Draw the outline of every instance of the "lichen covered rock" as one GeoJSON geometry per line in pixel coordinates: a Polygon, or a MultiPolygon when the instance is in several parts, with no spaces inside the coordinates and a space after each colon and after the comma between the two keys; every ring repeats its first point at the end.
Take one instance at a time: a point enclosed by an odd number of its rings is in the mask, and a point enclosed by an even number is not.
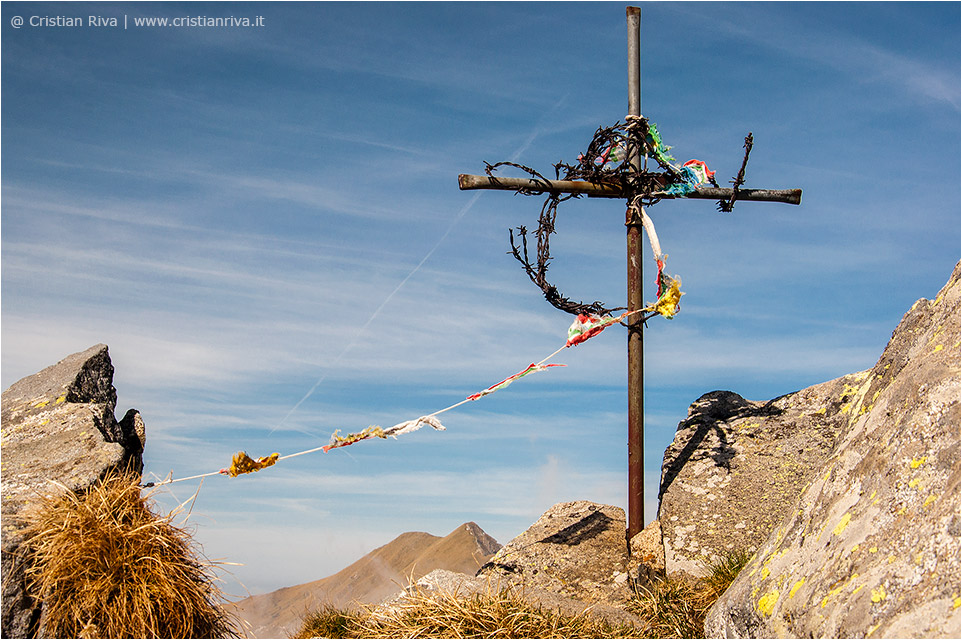
{"type": "Polygon", "coordinates": [[[624,510],[617,507],[584,501],[557,504],[544,513],[538,521],[506,545],[479,570],[477,576],[551,592],[586,602],[621,603],[628,597],[630,588],[628,551],[624,510]]]}
{"type": "Polygon", "coordinates": [[[843,420],[842,431],[827,461],[799,494],[749,564],[707,615],[707,637],[958,637],[960,630],[960,410],[960,278],[958,265],[935,301],[919,300],[904,317],[875,367],[846,382],[837,413],[843,420]]]}
{"type": "Polygon", "coordinates": [[[36,374],[22,379],[3,392],[0,414],[0,446],[2,450],[2,558],[3,580],[2,631],[3,637],[29,637],[39,618],[39,612],[25,595],[22,568],[15,559],[22,539],[17,515],[40,494],[49,493],[56,488],[52,480],[72,491],[83,491],[113,470],[141,471],[145,432],[143,422],[137,410],[130,410],[120,422],[115,419],[116,391],[113,385],[113,369],[106,345],[101,344],[70,356],[36,374]]]}
{"type": "Polygon", "coordinates": [[[799,493],[828,459],[847,419],[845,408],[866,372],[847,376],[765,402],[750,401],[731,391],[716,391],[703,395],[690,406],[687,419],[679,424],[674,440],[665,451],[660,489],[659,519],[664,537],[666,570],[669,575],[684,573],[694,576],[705,576],[709,566],[731,552],[756,550],[798,498],[799,493]]]}

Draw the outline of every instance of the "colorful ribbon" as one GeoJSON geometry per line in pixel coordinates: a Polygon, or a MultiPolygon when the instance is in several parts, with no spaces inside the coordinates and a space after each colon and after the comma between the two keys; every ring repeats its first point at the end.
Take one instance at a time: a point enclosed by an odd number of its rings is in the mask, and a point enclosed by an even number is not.
{"type": "Polygon", "coordinates": [[[662,265],[660,263],[659,268],[659,296],[657,301],[645,307],[645,311],[655,312],[668,319],[673,319],[680,309],[680,300],[684,293],[680,289],[681,280],[677,277],[671,277],[661,272],[662,265]]]}
{"type": "Polygon", "coordinates": [[[267,467],[273,466],[281,455],[276,452],[268,456],[262,457],[255,460],[249,457],[246,452],[240,451],[233,456],[232,462],[230,468],[221,469],[219,473],[233,477],[243,474],[255,472],[267,467]]]}
{"type": "Polygon", "coordinates": [[[567,366],[563,364],[531,364],[525,369],[480,392],[468,396],[467,400],[473,401],[507,387],[516,380],[529,374],[544,371],[551,367],[556,367],[567,366]]]}
{"type": "Polygon", "coordinates": [[[422,425],[426,424],[437,430],[442,431],[447,430],[436,417],[430,415],[417,418],[419,419],[405,421],[384,430],[386,436],[394,437],[416,431],[421,428],[422,425]]]}
{"type": "Polygon", "coordinates": [[[568,338],[566,343],[566,347],[574,346],[583,342],[597,335],[610,325],[621,321],[627,314],[627,312],[617,317],[579,314],[568,330],[568,338]]]}
{"type": "Polygon", "coordinates": [[[666,194],[678,197],[682,197],[687,195],[694,191],[699,185],[709,183],[715,172],[708,170],[707,165],[703,162],[699,160],[690,160],[684,164],[678,172],[679,180],[667,186],[662,192],[666,194]]]}
{"type": "Polygon", "coordinates": [[[357,442],[375,437],[382,438],[387,437],[382,428],[373,424],[361,432],[355,433],[350,433],[343,437],[339,435],[339,430],[335,430],[330,439],[330,443],[322,448],[325,453],[332,449],[351,445],[357,442]]]}
{"type": "Polygon", "coordinates": [[[693,159],[687,162],[683,165],[683,170],[687,169],[688,173],[696,180],[696,185],[712,182],[711,181],[714,177],[715,172],[708,169],[707,165],[702,161],[693,159]]]}
{"type": "Polygon", "coordinates": [[[650,122],[648,124],[648,133],[646,137],[646,142],[652,153],[661,165],[674,168],[673,164],[676,159],[667,152],[672,148],[664,144],[655,124],[650,122]]]}

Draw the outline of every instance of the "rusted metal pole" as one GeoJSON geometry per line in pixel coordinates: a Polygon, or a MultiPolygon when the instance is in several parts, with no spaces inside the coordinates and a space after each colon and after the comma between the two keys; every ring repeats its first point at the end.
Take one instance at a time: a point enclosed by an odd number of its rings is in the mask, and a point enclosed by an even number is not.
{"type": "MultiPolygon", "coordinates": [[[[627,539],[629,540],[644,528],[644,363],[643,324],[640,314],[634,314],[628,325],[628,520],[627,539]]],[[[629,202],[626,215],[627,239],[627,300],[629,313],[643,308],[643,287],[642,222],[629,202]]],[[[628,6],[626,10],[628,38],[628,115],[641,115],[641,74],[640,41],[641,8],[628,6]]],[[[630,161],[635,172],[641,170],[640,152],[636,152],[630,161]]]]}
{"type": "MultiPolygon", "coordinates": [[[[494,190],[524,190],[536,193],[541,192],[575,193],[584,194],[590,197],[623,198],[628,196],[619,185],[567,180],[542,180],[538,179],[460,174],[458,178],[460,190],[469,190],[489,189],[494,190]]],[[[769,189],[739,188],[736,197],[737,201],[758,201],[781,202],[798,205],[801,201],[802,189],[769,189]]],[[[734,190],[730,188],[699,187],[685,196],[662,195],[655,191],[653,195],[666,199],[683,198],[696,199],[729,200],[734,190]]]]}

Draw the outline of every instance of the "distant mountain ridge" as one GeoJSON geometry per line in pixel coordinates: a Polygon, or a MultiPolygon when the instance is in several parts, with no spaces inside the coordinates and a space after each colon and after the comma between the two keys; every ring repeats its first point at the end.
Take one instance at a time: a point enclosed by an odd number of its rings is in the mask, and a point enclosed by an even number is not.
{"type": "Polygon", "coordinates": [[[260,638],[286,637],[297,630],[304,615],[325,604],[344,607],[356,602],[377,603],[401,590],[413,579],[417,579],[438,568],[472,575],[502,546],[472,521],[459,526],[444,538],[421,532],[407,532],[364,556],[344,569],[330,576],[304,584],[284,588],[262,595],[251,596],[237,603],[238,614],[250,624],[253,637],[260,638]]]}

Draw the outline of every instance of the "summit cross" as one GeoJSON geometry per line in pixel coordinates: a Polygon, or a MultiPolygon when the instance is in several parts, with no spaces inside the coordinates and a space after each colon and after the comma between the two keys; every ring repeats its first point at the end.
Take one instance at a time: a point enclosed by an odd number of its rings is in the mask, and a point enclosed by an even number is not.
{"type": "MultiPolygon", "coordinates": [[[[460,174],[458,187],[462,190],[488,189],[553,194],[575,194],[615,199],[626,198],[628,202],[625,225],[627,230],[627,308],[631,318],[628,323],[628,512],[627,537],[629,541],[644,528],[644,383],[643,316],[638,313],[644,309],[642,286],[643,271],[642,244],[643,215],[633,202],[637,194],[622,183],[581,180],[557,180],[516,178],[460,174]]],[[[729,201],[729,207],[737,200],[781,202],[799,205],[801,200],[801,189],[779,190],[740,188],[745,163],[732,188],[696,186],[681,196],[658,191],[658,199],[680,197],[729,201]]],[[[629,6],[626,10],[628,37],[628,119],[641,117],[641,65],[640,56],[641,8],[629,6]]],[[[636,146],[629,159],[633,175],[667,184],[664,175],[642,172],[640,148],[636,146]]],[[[751,143],[750,133],[746,141],[746,163],[751,143]]]]}

